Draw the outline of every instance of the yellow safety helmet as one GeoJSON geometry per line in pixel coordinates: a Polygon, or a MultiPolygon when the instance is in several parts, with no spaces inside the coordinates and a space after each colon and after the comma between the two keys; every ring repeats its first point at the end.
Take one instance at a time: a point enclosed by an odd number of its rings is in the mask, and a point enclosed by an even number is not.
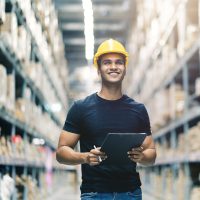
{"type": "Polygon", "coordinates": [[[94,57],[94,61],[93,61],[95,66],[98,67],[98,63],[97,62],[100,56],[104,54],[111,53],[119,53],[125,56],[125,64],[127,67],[128,61],[128,53],[123,45],[119,42],[113,39],[109,39],[100,44],[94,57]]]}

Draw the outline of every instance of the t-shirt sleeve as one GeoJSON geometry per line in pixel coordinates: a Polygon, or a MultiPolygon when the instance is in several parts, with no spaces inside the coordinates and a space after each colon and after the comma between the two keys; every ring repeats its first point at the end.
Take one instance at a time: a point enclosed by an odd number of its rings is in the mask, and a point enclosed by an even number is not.
{"type": "Polygon", "coordinates": [[[142,122],[143,120],[142,127],[141,126],[142,130],[140,131],[147,133],[147,135],[151,135],[152,134],[150,122],[149,116],[147,111],[144,105],[142,105],[142,120],[143,118],[142,122]]]}
{"type": "Polygon", "coordinates": [[[80,110],[78,105],[77,102],[74,102],[70,108],[67,115],[63,129],[63,130],[68,131],[74,133],[80,134],[80,110]]]}

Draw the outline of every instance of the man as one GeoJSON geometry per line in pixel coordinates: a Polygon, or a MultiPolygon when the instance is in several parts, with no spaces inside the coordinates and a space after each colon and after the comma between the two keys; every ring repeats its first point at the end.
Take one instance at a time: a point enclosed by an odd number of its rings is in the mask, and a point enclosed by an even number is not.
{"type": "Polygon", "coordinates": [[[69,110],[63,130],[60,136],[57,152],[57,160],[61,163],[71,165],[82,164],[82,173],[81,200],[87,200],[91,199],[100,200],[100,199],[107,200],[116,199],[123,200],[142,200],[141,184],[138,172],[136,172],[136,162],[145,165],[150,165],[155,162],[156,154],[155,146],[151,134],[149,118],[144,105],[135,101],[122,93],[122,82],[126,73],[126,68],[128,61],[128,54],[122,44],[115,40],[110,39],[103,42],[99,47],[94,57],[94,65],[97,66],[98,73],[101,77],[102,83],[100,91],[89,96],[82,100],[76,101],[69,110]],[[140,133],[144,132],[148,134],[141,147],[130,150],[127,155],[132,162],[130,165],[108,165],[103,162],[106,158],[105,152],[101,152],[100,147],[106,135],[114,132],[127,133],[136,132],[140,133]],[[73,149],[79,140],[81,152],[77,152],[73,149]],[[94,149],[94,145],[98,147],[94,149]]]}

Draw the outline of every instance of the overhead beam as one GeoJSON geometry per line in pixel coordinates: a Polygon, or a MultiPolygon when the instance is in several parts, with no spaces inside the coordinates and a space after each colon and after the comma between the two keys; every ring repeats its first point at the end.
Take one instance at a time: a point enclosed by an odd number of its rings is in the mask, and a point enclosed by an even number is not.
{"type": "Polygon", "coordinates": [[[81,46],[85,45],[85,40],[82,36],[81,38],[64,38],[64,41],[65,45],[76,45],[81,46]]]}
{"type": "Polygon", "coordinates": [[[66,4],[60,4],[56,6],[56,7],[59,13],[60,12],[69,12],[67,13],[76,12],[80,12],[78,13],[83,12],[83,8],[81,3],[79,4],[70,4],[64,3],[66,4]]]}
{"type": "MultiPolygon", "coordinates": [[[[94,12],[110,11],[115,12],[123,12],[128,10],[129,8],[127,4],[128,3],[113,4],[114,3],[110,4],[101,4],[97,5],[93,4],[93,7],[92,5],[94,12]]],[[[83,8],[81,2],[79,5],[78,3],[72,4],[67,4],[67,2],[62,4],[57,4],[56,7],[59,13],[60,12],[70,12],[68,13],[75,12],[83,12],[83,8]]]]}
{"type": "MultiPolygon", "coordinates": [[[[125,28],[126,27],[125,23],[111,24],[113,25],[106,23],[95,23],[94,26],[94,30],[97,31],[101,30],[112,31],[119,31],[125,28]]],[[[62,23],[61,25],[61,29],[64,31],[70,30],[68,31],[84,31],[84,23],[62,23]]]]}
{"type": "MultiPolygon", "coordinates": [[[[93,5],[94,18],[111,18],[113,17],[117,19],[121,18],[125,18],[129,9],[127,5],[121,4],[123,5],[99,5],[97,6],[93,5]]],[[[72,18],[79,19],[83,19],[83,9],[81,5],[75,4],[71,4],[73,5],[62,5],[59,7],[58,8],[58,16],[61,20],[66,19],[74,19],[72,18]]]]}
{"type": "Polygon", "coordinates": [[[84,23],[78,23],[80,22],[75,23],[74,21],[74,23],[70,23],[64,22],[65,23],[61,23],[61,29],[64,31],[68,31],[66,30],[73,31],[84,31],[84,23]]]}
{"type": "MultiPolygon", "coordinates": [[[[76,45],[81,46],[85,45],[85,39],[81,37],[82,38],[64,38],[64,41],[65,45],[76,45]]],[[[107,37],[105,38],[99,38],[95,39],[95,45],[98,45],[104,41],[108,39],[107,37]]],[[[124,38],[120,37],[118,37],[114,39],[121,41],[124,41],[124,38]]]]}
{"type": "MultiPolygon", "coordinates": [[[[68,4],[81,3],[81,0],[58,0],[54,1],[55,5],[58,6],[61,4],[68,4]]],[[[95,4],[100,4],[98,3],[103,4],[101,3],[108,4],[113,4],[113,3],[117,4],[118,2],[118,4],[124,2],[124,0],[114,0],[114,3],[113,0],[95,0],[95,4]]],[[[125,0],[128,1],[130,0],[125,0]]]]}

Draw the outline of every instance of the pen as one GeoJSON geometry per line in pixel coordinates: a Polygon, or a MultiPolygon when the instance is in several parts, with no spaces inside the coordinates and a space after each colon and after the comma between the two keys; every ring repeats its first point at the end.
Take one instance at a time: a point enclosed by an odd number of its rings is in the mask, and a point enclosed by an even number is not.
{"type": "MultiPolygon", "coordinates": [[[[99,163],[100,162],[102,162],[102,160],[100,156],[98,156],[99,163]]],[[[98,149],[97,148],[94,144],[94,149],[98,149]]]]}

